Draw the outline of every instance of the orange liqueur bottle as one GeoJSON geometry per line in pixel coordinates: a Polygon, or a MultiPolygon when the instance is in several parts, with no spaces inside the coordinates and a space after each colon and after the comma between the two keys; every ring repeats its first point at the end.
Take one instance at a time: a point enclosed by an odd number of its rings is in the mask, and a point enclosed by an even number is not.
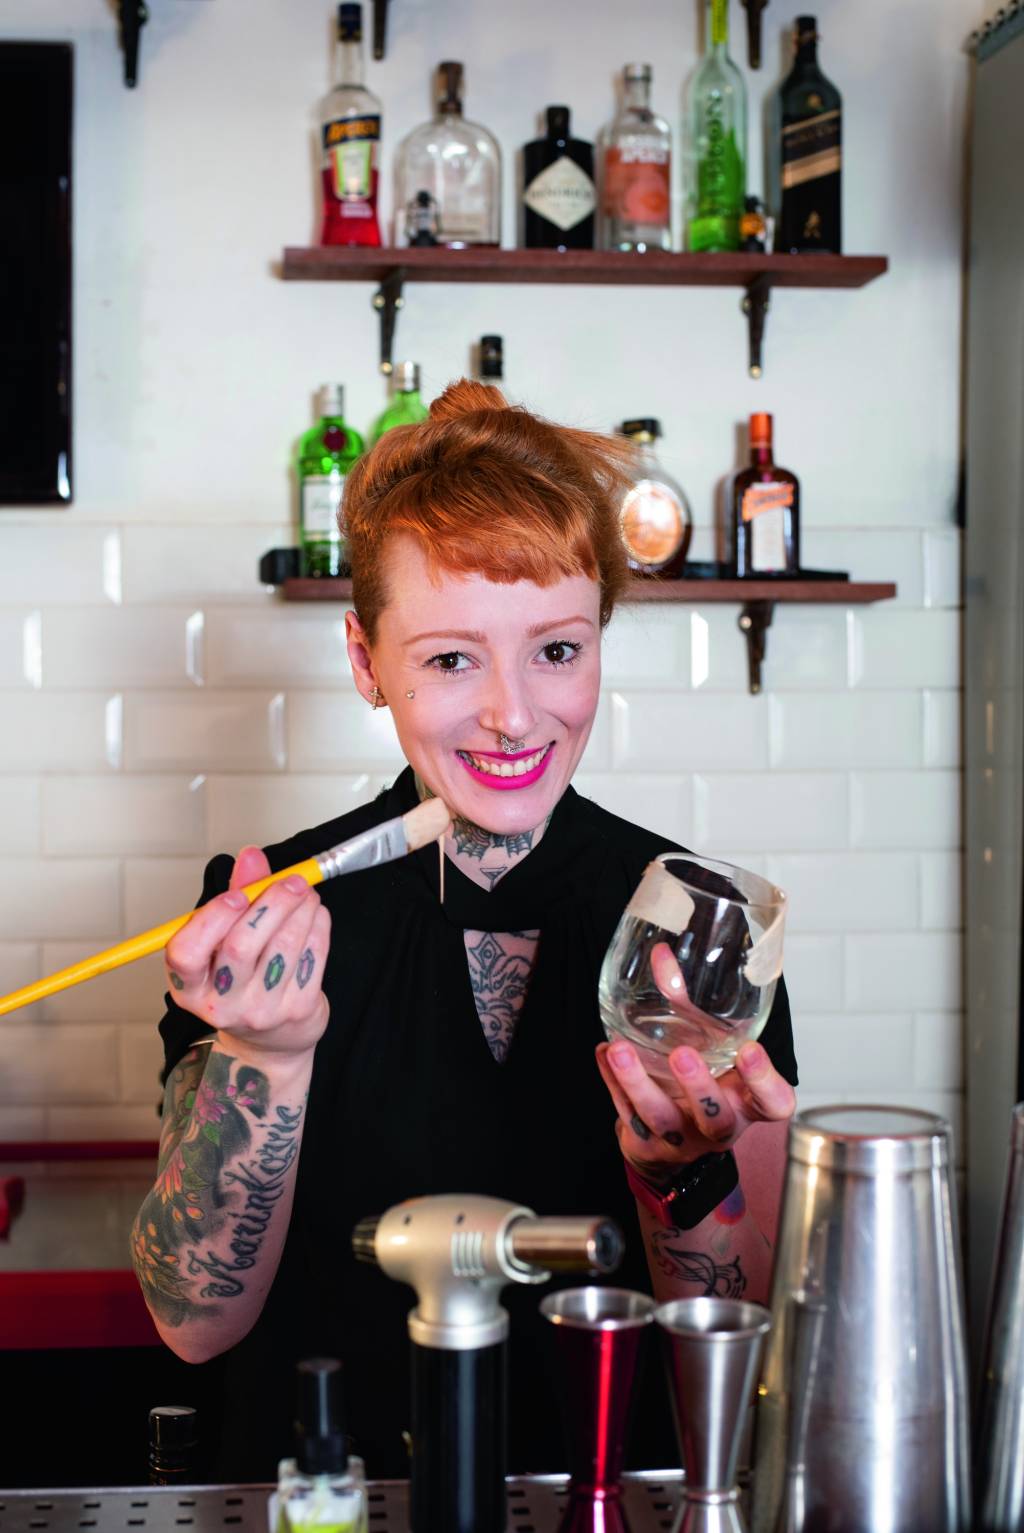
{"type": "Polygon", "coordinates": [[[759,412],[749,416],[750,466],[738,473],[733,480],[732,507],[733,560],[737,577],[748,578],[795,575],[799,569],[799,482],[795,474],[774,464],[772,453],[772,415],[759,412]]]}

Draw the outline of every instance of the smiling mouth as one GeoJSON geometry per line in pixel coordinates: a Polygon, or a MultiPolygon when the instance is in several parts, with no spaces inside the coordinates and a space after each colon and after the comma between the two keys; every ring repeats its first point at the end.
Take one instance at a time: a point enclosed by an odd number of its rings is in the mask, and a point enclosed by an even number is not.
{"type": "Polygon", "coordinates": [[[530,754],[523,753],[512,759],[502,759],[482,755],[478,756],[461,750],[455,752],[460,759],[476,771],[484,775],[502,778],[513,778],[522,777],[537,770],[554,747],[554,741],[530,754]]]}

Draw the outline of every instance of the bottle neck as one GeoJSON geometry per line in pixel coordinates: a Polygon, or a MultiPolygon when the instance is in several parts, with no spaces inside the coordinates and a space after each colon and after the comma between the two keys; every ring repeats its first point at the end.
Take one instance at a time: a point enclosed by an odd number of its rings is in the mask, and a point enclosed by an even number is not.
{"type": "Polygon", "coordinates": [[[624,103],[627,109],[646,111],[650,111],[650,98],[651,82],[647,80],[631,79],[625,82],[624,95],[624,103]]]}
{"type": "Polygon", "coordinates": [[[729,38],[728,31],[728,0],[708,0],[707,9],[707,52],[724,54],[727,50],[729,38]]]}
{"type": "Polygon", "coordinates": [[[336,60],[336,81],[339,86],[348,87],[361,87],[363,83],[363,56],[362,43],[358,40],[345,39],[338,42],[336,60]]]}
{"type": "Polygon", "coordinates": [[[751,445],[751,462],[753,466],[771,466],[773,461],[771,441],[766,444],[751,445]]]}

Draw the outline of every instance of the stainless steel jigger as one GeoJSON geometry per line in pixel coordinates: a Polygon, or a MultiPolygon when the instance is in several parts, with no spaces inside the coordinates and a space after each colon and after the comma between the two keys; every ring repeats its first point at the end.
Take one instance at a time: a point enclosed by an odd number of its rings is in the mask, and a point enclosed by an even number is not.
{"type": "Polygon", "coordinates": [[[563,1415],[570,1473],[569,1499],[557,1533],[629,1533],[622,1505],[620,1480],[626,1445],[632,1395],[641,1345],[655,1310],[655,1300],[641,1293],[611,1287],[585,1287],[552,1293],[541,1302],[540,1311],[555,1327],[561,1371],[563,1415]]]}
{"type": "Polygon", "coordinates": [[[771,1326],[771,1314],[760,1305],[730,1299],[698,1298],[671,1302],[658,1308],[653,1317],[666,1333],[669,1346],[669,1368],[679,1441],[685,1471],[684,1504],[676,1533],[744,1533],[736,1480],[737,1460],[747,1406],[752,1398],[764,1340],[771,1326]]]}

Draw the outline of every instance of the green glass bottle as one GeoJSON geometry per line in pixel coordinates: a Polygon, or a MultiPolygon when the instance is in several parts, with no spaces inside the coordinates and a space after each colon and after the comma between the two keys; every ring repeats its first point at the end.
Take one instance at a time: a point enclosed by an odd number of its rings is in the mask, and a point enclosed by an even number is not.
{"type": "Polygon", "coordinates": [[[388,405],[378,418],[371,432],[371,444],[375,444],[388,431],[395,427],[419,423],[427,418],[429,411],[422,401],[420,393],[420,370],[418,364],[410,362],[396,363],[392,376],[394,388],[393,396],[388,405]]]}
{"type": "Polygon", "coordinates": [[[343,420],[344,390],[341,384],[323,384],[317,394],[318,424],[300,437],[297,461],[299,494],[301,569],[303,575],[317,577],[347,575],[349,571],[347,547],[339,521],[346,475],[364,449],[363,438],[343,420]]]}
{"type": "Polygon", "coordinates": [[[745,87],[739,71],[728,54],[728,0],[708,0],[705,56],[691,80],[687,100],[686,146],[687,168],[687,247],[692,251],[736,251],[739,247],[739,221],[744,210],[747,108],[745,87]]]}

